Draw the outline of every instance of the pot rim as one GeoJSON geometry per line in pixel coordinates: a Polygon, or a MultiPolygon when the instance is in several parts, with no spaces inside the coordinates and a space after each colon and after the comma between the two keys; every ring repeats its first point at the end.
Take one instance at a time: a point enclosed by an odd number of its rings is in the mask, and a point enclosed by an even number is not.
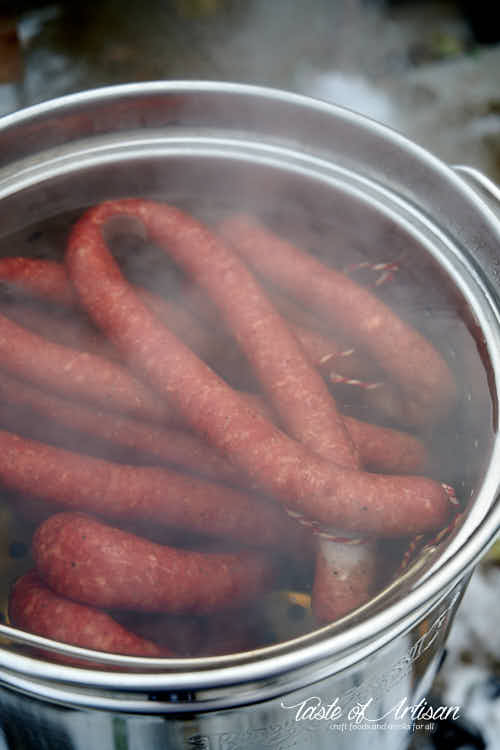
{"type": "MultiPolygon", "coordinates": [[[[298,670],[309,664],[327,660],[330,672],[337,670],[332,660],[344,654],[356,662],[360,653],[371,653],[399,634],[406,631],[471,570],[489,545],[493,543],[500,526],[500,506],[496,501],[500,484],[500,440],[496,434],[490,463],[475,502],[480,506],[491,505],[490,509],[470,534],[458,534],[451,551],[433,567],[432,573],[387,609],[341,631],[337,622],[314,631],[315,642],[301,645],[302,638],[311,640],[311,635],[286,642],[286,648],[272,647],[245,654],[197,659],[152,659],[103,654],[62,644],[18,631],[8,626],[0,626],[0,634],[28,645],[49,648],[64,654],[91,658],[103,665],[129,667],[131,672],[93,670],[53,663],[0,648],[0,663],[5,681],[9,682],[8,672],[23,673],[37,679],[118,690],[169,689],[196,689],[273,679],[298,670]]],[[[154,82],[104,87],[58,98],[3,117],[0,121],[0,133],[49,117],[53,120],[61,112],[86,105],[110,102],[117,98],[139,98],[150,95],[215,94],[251,100],[256,98],[270,105],[283,103],[297,110],[314,112],[319,116],[339,119],[412,156],[424,167],[446,182],[450,189],[460,192],[476,212],[480,213],[500,239],[500,221],[469,185],[448,166],[427,151],[386,126],[341,107],[282,90],[244,84],[209,81],[152,81],[154,82]]],[[[498,321],[494,291],[474,278],[475,287],[481,287],[486,319],[498,321]]],[[[495,373],[500,373],[500,337],[487,330],[488,349],[495,373]]]]}

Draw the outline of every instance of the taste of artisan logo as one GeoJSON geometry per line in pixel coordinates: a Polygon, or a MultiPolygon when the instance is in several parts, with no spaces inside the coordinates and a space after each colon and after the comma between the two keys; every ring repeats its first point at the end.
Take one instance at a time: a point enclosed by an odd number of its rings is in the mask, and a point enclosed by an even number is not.
{"type": "Polygon", "coordinates": [[[405,696],[393,706],[378,715],[374,703],[374,698],[370,698],[364,703],[358,702],[346,708],[342,706],[339,696],[329,703],[324,702],[319,696],[312,696],[299,703],[288,705],[281,700],[281,708],[295,712],[295,721],[330,721],[331,728],[342,732],[363,729],[397,729],[412,730],[418,728],[432,728],[432,722],[443,719],[456,720],[460,717],[460,706],[444,706],[432,707],[424,697],[417,704],[411,704],[405,696]],[[427,725],[415,726],[415,722],[431,722],[427,725]]]}

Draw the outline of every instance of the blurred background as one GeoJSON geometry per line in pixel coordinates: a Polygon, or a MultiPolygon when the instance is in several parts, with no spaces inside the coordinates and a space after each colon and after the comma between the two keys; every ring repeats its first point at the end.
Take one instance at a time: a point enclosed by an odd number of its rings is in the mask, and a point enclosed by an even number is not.
{"type": "MultiPolygon", "coordinates": [[[[500,23],[495,12],[496,3],[485,0],[384,0],[141,0],[101,0],[97,3],[72,0],[49,2],[42,0],[0,0],[0,115],[54,97],[98,86],[167,78],[228,80],[275,86],[319,97],[348,107],[390,125],[448,162],[474,165],[500,183],[500,23]]],[[[450,636],[448,651],[431,697],[437,705],[462,705],[462,720],[437,725],[433,736],[415,737],[414,748],[479,748],[500,749],[500,545],[495,545],[474,576],[450,636]]]]}

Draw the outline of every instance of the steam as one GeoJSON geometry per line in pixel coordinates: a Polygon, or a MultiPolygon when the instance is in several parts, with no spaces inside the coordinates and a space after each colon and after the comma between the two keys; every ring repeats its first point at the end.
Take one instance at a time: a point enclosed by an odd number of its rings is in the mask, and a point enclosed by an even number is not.
{"type": "Polygon", "coordinates": [[[328,101],[347,108],[386,124],[396,127],[400,118],[389,94],[383,89],[359,75],[337,71],[327,72],[318,72],[311,68],[305,68],[298,73],[297,80],[299,88],[311,96],[328,101]]]}
{"type": "Polygon", "coordinates": [[[382,3],[368,3],[363,0],[346,0],[334,3],[323,0],[307,3],[297,0],[268,2],[257,0],[248,6],[246,14],[231,29],[222,45],[212,46],[209,55],[220,77],[283,87],[339,104],[395,127],[399,124],[397,111],[385,86],[386,78],[407,65],[407,39],[401,32],[401,26],[390,20],[382,3]]]}

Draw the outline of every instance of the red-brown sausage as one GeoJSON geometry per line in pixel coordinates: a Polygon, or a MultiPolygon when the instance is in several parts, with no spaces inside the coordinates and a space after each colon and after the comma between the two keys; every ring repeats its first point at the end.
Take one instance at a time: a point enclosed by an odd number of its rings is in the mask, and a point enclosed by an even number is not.
{"type": "Polygon", "coordinates": [[[97,355],[62,346],[39,336],[20,326],[0,313],[0,367],[12,374],[35,383],[41,387],[56,391],[75,398],[99,404],[105,408],[164,422],[175,420],[172,410],[166,402],[161,402],[138,380],[117,363],[97,355]]]}
{"type": "Polygon", "coordinates": [[[75,453],[0,430],[0,480],[8,487],[43,501],[55,502],[71,510],[83,510],[106,517],[131,522],[135,520],[149,521],[203,534],[238,539],[246,544],[268,545],[300,544],[301,536],[297,533],[296,524],[289,520],[281,507],[235,489],[185,475],[164,468],[123,465],[75,453]]]}
{"type": "Polygon", "coordinates": [[[31,571],[17,580],[12,589],[9,600],[9,618],[12,625],[28,632],[54,640],[89,649],[111,653],[148,657],[162,657],[173,656],[170,651],[127,630],[106,613],[92,607],[71,601],[53,592],[40,579],[36,571],[31,571]]]}
{"type": "MultiPolygon", "coordinates": [[[[240,265],[239,269],[225,265],[225,261],[236,257],[226,253],[224,258],[214,255],[214,246],[210,264],[219,277],[216,285],[217,295],[206,274],[209,291],[236,335],[237,340],[256,373],[262,388],[266,391],[276,410],[293,434],[295,427],[302,433],[305,421],[309,424],[308,434],[314,442],[316,435],[322,435],[322,442],[332,440],[332,452],[338,453],[339,463],[344,463],[343,454],[350,442],[341,419],[322,379],[310,366],[293,336],[248,272],[240,265]],[[223,304],[226,299],[230,301],[229,308],[223,304]],[[237,274],[237,289],[233,281],[237,274]]],[[[109,210],[113,204],[103,204],[101,210],[90,215],[95,219],[88,218],[86,226],[93,231],[110,215],[109,210]]],[[[200,264],[190,262],[186,268],[186,257],[179,258],[174,252],[174,260],[179,261],[189,273],[198,273],[200,264]]],[[[71,257],[71,244],[76,236],[83,245],[87,240],[82,231],[79,236],[78,227],[84,226],[80,221],[70,238],[69,253],[71,257]]],[[[152,239],[165,242],[166,237],[161,235],[161,226],[157,234],[152,227],[152,239]]],[[[147,204],[134,203],[141,216],[147,204]]],[[[148,226],[155,220],[154,209],[148,217],[148,226]]],[[[106,304],[111,301],[105,298],[102,302],[106,304]]],[[[116,286],[116,294],[121,294],[116,286]]],[[[351,444],[348,451],[354,450],[351,444]]]]}
{"type": "Polygon", "coordinates": [[[411,474],[423,473],[429,467],[429,453],[423,442],[415,436],[399,430],[383,427],[349,417],[344,415],[344,421],[353,441],[358,447],[362,464],[365,469],[369,471],[384,473],[411,474]]]}
{"type": "Polygon", "coordinates": [[[25,295],[39,297],[61,303],[66,306],[72,306],[77,303],[77,297],[72,287],[68,282],[67,276],[63,266],[59,262],[20,257],[0,258],[0,281],[7,283],[16,290],[25,295]]]}
{"type": "MultiPolygon", "coordinates": [[[[142,373],[159,393],[171,399],[188,424],[270,493],[287,505],[328,525],[355,532],[393,536],[443,526],[449,512],[448,494],[439,483],[422,477],[381,476],[337,467],[313,455],[252,409],[169,331],[150,314],[124,279],[106,247],[101,231],[108,219],[121,213],[142,219],[154,241],[165,248],[172,256],[227,312],[229,326],[237,316],[241,324],[235,338],[253,339],[266,318],[258,286],[239,260],[210,232],[197,222],[171,206],[132,199],[109,202],[89,211],[75,226],[70,236],[66,260],[70,275],[84,305],[98,326],[104,330],[131,365],[142,373]],[[239,305],[238,316],[232,312],[235,300],[239,305]]],[[[270,340],[267,350],[275,357],[270,340]]]]}
{"type": "Polygon", "coordinates": [[[388,378],[400,386],[403,396],[401,411],[409,423],[420,425],[434,422],[447,414],[456,398],[456,387],[452,374],[441,356],[423,336],[403,321],[368,290],[355,283],[344,274],[326,266],[312,256],[305,253],[267,229],[250,216],[233,216],[219,226],[220,234],[232,244],[246,261],[282,289],[293,295],[302,303],[320,316],[335,324],[354,346],[360,345],[367,351],[387,374],[388,378]]]}
{"type": "Polygon", "coordinates": [[[174,613],[194,613],[205,614],[239,606],[243,603],[251,601],[272,583],[272,565],[262,554],[247,552],[237,554],[220,554],[178,549],[161,545],[107,525],[82,514],[72,513],[60,513],[47,519],[37,530],[33,539],[33,556],[40,575],[54,591],[71,599],[103,608],[147,611],[166,611],[174,613]]]}

